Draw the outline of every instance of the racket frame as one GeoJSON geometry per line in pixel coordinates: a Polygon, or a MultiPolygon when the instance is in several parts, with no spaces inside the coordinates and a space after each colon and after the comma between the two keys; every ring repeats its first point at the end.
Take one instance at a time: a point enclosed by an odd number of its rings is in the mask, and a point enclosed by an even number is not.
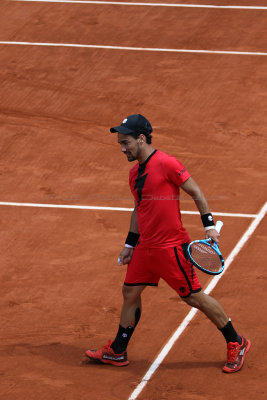
{"type": "Polygon", "coordinates": [[[217,275],[222,273],[224,269],[224,260],[222,255],[217,244],[211,239],[204,239],[202,240],[197,240],[193,241],[188,245],[187,250],[188,255],[190,260],[194,266],[195,266],[203,272],[204,272],[211,275],[217,275]],[[219,271],[211,271],[198,264],[192,257],[190,253],[190,249],[193,243],[194,244],[196,243],[202,243],[209,246],[210,247],[217,253],[221,261],[221,267],[219,271]]]}

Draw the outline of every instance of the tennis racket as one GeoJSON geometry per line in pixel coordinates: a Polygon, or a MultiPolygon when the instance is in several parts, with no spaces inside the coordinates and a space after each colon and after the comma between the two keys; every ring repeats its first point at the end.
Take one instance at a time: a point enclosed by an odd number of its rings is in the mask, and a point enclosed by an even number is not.
{"type": "MultiPolygon", "coordinates": [[[[190,261],[199,269],[204,272],[211,275],[217,275],[223,272],[224,268],[224,260],[217,244],[210,239],[203,240],[197,240],[190,243],[187,249],[190,261]]],[[[218,221],[216,224],[216,229],[219,233],[223,225],[223,221],[218,221]]]]}

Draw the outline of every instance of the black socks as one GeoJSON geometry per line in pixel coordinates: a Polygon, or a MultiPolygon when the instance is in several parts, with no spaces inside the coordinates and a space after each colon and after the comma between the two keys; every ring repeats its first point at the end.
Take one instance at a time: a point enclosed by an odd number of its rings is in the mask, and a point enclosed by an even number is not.
{"type": "MultiPolygon", "coordinates": [[[[111,349],[112,348],[116,354],[120,354],[127,349],[128,344],[130,340],[136,326],[139,321],[141,314],[141,310],[138,308],[135,315],[135,327],[128,326],[130,327],[125,328],[120,325],[115,339],[111,345],[111,349]]],[[[242,339],[235,330],[232,323],[230,318],[228,322],[224,327],[219,329],[222,333],[227,343],[232,342],[237,342],[240,344],[242,343],[242,339]]]]}
{"type": "Polygon", "coordinates": [[[224,336],[227,343],[232,342],[237,342],[240,344],[242,343],[242,339],[241,338],[237,333],[234,328],[231,322],[231,319],[229,319],[228,323],[221,329],[219,329],[222,333],[224,336]]]}
{"type": "Polygon", "coordinates": [[[115,339],[111,345],[111,347],[114,351],[116,354],[120,354],[124,351],[125,351],[128,345],[128,343],[134,331],[134,327],[130,327],[124,328],[120,325],[119,326],[118,332],[115,339]]]}
{"type": "Polygon", "coordinates": [[[128,326],[130,327],[125,328],[120,325],[115,339],[111,345],[111,347],[114,351],[116,354],[120,354],[124,351],[125,351],[128,345],[130,339],[134,331],[134,330],[138,323],[140,319],[141,315],[141,309],[137,308],[135,312],[135,323],[134,327],[128,326]]]}

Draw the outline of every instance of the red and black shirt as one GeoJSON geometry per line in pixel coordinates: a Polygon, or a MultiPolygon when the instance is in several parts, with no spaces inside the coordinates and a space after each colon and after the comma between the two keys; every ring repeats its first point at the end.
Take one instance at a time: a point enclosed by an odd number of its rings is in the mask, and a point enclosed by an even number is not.
{"type": "Polygon", "coordinates": [[[178,245],[190,241],[187,231],[183,227],[181,219],[179,195],[180,191],[179,187],[190,177],[189,173],[181,163],[175,158],[161,151],[155,150],[147,159],[144,163],[135,165],[130,171],[129,176],[129,182],[132,193],[136,201],[138,226],[140,235],[139,246],[154,247],[166,247],[178,245]]]}

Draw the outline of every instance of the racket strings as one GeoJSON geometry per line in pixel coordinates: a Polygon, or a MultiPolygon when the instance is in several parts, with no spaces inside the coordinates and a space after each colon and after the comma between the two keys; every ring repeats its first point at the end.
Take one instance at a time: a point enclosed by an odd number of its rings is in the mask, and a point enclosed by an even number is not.
{"type": "Polygon", "coordinates": [[[208,245],[204,243],[193,243],[191,246],[190,250],[191,256],[198,265],[203,268],[211,271],[216,272],[220,270],[222,266],[222,263],[220,258],[216,251],[211,247],[208,245]]]}

